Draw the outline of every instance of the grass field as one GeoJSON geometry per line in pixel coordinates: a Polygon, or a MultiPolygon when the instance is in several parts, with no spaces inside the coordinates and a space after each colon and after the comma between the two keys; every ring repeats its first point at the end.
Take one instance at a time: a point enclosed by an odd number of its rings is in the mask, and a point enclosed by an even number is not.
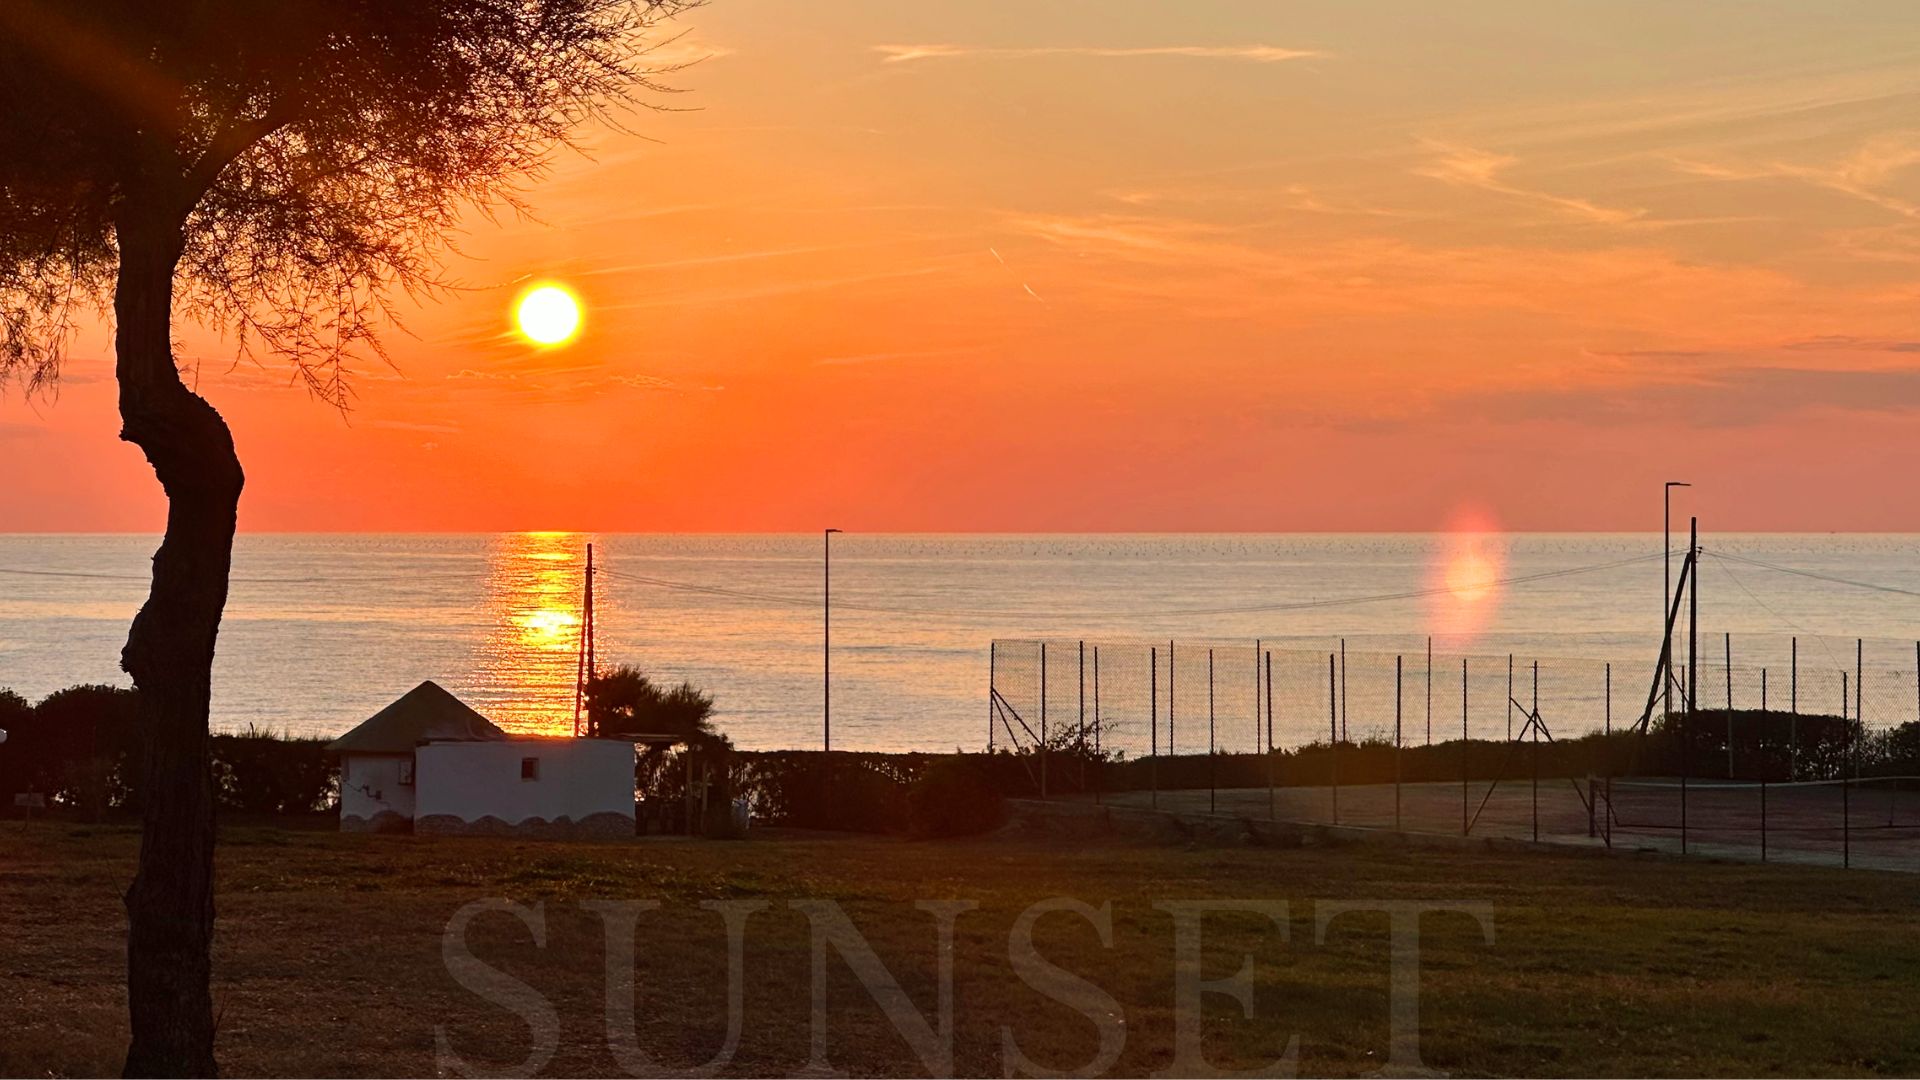
{"type": "MultiPolygon", "coordinates": [[[[1315,944],[1315,902],[1412,899],[1490,905],[1497,937],[1489,946],[1466,915],[1430,915],[1422,938],[1422,1055],[1429,1066],[1466,1074],[1739,1075],[1920,1073],[1920,905],[1912,876],[1565,853],[1502,853],[1345,846],[1267,849],[993,840],[929,843],[770,833],[745,842],[596,845],[485,839],[342,836],[330,832],[231,827],[222,836],[216,986],[223,1068],[245,1075],[433,1074],[436,1026],[473,1067],[510,1067],[526,1057],[532,1037],[518,1016],[456,984],[442,957],[443,928],[464,903],[493,896],[543,906],[545,948],[508,915],[482,916],[467,935],[474,956],[529,984],[558,1010],[561,1038],[547,1073],[603,1075],[619,1071],[605,1039],[605,937],[583,899],[655,899],[663,906],[639,919],[639,1042],[664,1068],[681,1072],[710,1057],[725,1033],[726,945],[720,917],[697,906],[713,898],[769,901],[747,926],[744,1034],[728,1073],[791,1073],[809,1059],[809,924],[788,900],[836,898],[923,1013],[936,1003],[935,924],[913,901],[962,898],[980,905],[957,920],[955,1066],[963,1074],[1000,1075],[1003,1025],[1033,1060],[1070,1069],[1093,1057],[1096,1028],[1079,1014],[1022,983],[1008,961],[1008,931],[1028,904],[1057,895],[1113,905],[1113,946],[1071,914],[1041,919],[1034,938],[1046,958],[1096,984],[1120,1002],[1128,1036],[1113,1073],[1141,1075],[1170,1063],[1173,1033],[1173,927],[1156,902],[1205,898],[1284,899],[1292,904],[1290,942],[1257,915],[1209,917],[1205,976],[1226,976],[1252,954],[1256,1017],[1245,1021],[1229,998],[1209,996],[1204,1044],[1214,1066],[1244,1069],[1270,1060],[1298,1033],[1302,1074],[1354,1074],[1379,1067],[1388,1049],[1386,916],[1342,915],[1315,944]]],[[[120,901],[138,841],[129,827],[5,822],[0,837],[0,1075],[117,1074],[125,1034],[120,901]]],[[[829,1060],[852,1074],[922,1074],[921,1062],[837,956],[829,951],[829,1060]]]]}

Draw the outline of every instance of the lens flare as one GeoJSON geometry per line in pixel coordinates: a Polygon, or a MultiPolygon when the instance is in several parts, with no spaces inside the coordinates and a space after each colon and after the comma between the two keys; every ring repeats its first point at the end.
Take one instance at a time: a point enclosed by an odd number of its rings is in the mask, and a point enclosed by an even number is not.
{"type": "Polygon", "coordinates": [[[1466,645],[1490,626],[1502,596],[1500,581],[1506,569],[1507,540],[1493,516],[1481,510],[1459,510],[1452,516],[1446,529],[1440,534],[1429,564],[1429,588],[1433,590],[1427,600],[1429,628],[1436,638],[1447,639],[1451,648],[1466,645]]]}

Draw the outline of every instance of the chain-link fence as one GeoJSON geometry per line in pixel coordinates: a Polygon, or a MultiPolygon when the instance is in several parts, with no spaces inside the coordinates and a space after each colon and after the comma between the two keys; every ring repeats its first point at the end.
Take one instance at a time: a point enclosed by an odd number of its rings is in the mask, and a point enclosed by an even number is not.
{"type": "Polygon", "coordinates": [[[1783,663],[1746,664],[1725,636],[1711,657],[1698,641],[1666,671],[1654,663],[1630,672],[1605,661],[1561,657],[1349,650],[1336,639],[1324,651],[1242,642],[995,641],[992,647],[987,742],[994,751],[1032,755],[1044,793],[1183,811],[1224,813],[1328,824],[1867,865],[1920,866],[1920,647],[1901,662],[1888,646],[1856,643],[1846,670],[1824,642],[1816,664],[1792,641],[1783,663]]]}

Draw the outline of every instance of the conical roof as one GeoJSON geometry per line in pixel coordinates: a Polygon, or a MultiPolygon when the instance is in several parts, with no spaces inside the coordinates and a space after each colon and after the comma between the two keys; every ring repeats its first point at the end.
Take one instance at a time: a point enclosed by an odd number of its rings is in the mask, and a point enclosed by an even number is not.
{"type": "Polygon", "coordinates": [[[494,741],[508,739],[508,734],[434,682],[425,681],[330,744],[327,749],[333,753],[410,753],[416,746],[429,741],[494,741]]]}

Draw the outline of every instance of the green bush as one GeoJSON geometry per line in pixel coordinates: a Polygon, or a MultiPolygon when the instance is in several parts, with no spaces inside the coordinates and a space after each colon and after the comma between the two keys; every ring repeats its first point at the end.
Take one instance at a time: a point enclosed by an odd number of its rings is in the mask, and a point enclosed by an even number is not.
{"type": "Polygon", "coordinates": [[[908,791],[910,835],[920,838],[937,838],[978,835],[996,829],[1005,819],[1005,801],[988,775],[966,755],[939,759],[926,769],[908,791]]]}
{"type": "Polygon", "coordinates": [[[247,813],[296,815],[319,812],[332,806],[338,795],[338,764],[325,753],[326,740],[288,737],[251,730],[245,735],[216,735],[212,737],[213,773],[217,805],[222,809],[247,813]]]}

